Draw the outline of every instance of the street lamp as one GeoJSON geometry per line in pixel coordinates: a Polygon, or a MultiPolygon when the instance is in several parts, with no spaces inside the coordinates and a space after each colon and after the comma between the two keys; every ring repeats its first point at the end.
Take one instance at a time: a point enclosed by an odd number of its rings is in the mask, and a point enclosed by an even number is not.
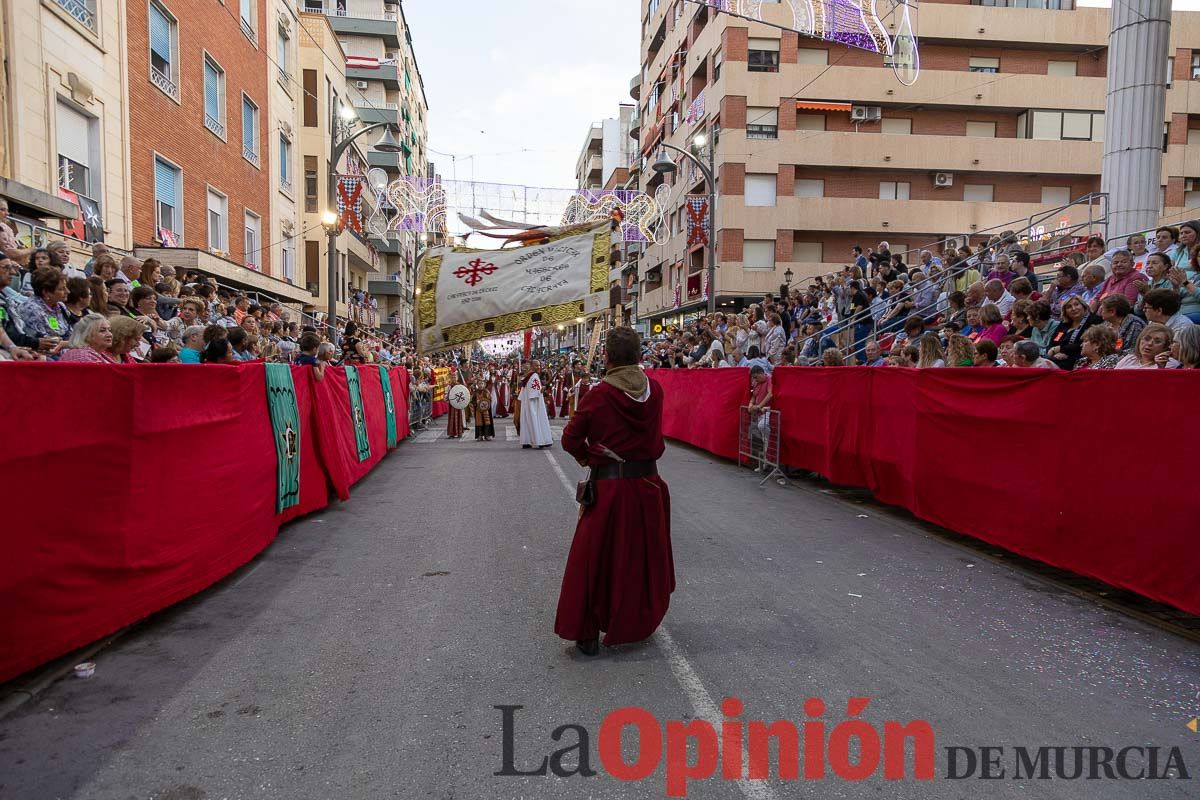
{"type": "Polygon", "coordinates": [[[401,152],[402,148],[395,138],[388,123],[377,123],[370,125],[355,133],[351,132],[358,122],[357,116],[351,106],[342,106],[339,112],[339,120],[334,122],[330,140],[331,146],[327,184],[327,209],[322,216],[322,224],[326,231],[327,241],[328,324],[333,332],[330,339],[336,337],[338,276],[337,263],[337,237],[340,232],[339,217],[333,209],[337,209],[336,192],[339,177],[338,164],[342,156],[356,140],[373,130],[383,128],[383,134],[375,146],[376,151],[391,153],[401,152]]]}
{"type": "Polygon", "coordinates": [[[653,171],[660,174],[675,173],[679,168],[665,151],[670,150],[676,152],[696,165],[704,176],[708,190],[708,225],[709,231],[708,254],[708,314],[716,313],[716,283],[715,279],[716,259],[716,206],[717,200],[715,184],[715,147],[705,147],[708,138],[703,133],[699,133],[692,139],[693,147],[706,149],[707,165],[694,154],[682,148],[663,142],[659,145],[665,149],[652,165],[653,171]]]}

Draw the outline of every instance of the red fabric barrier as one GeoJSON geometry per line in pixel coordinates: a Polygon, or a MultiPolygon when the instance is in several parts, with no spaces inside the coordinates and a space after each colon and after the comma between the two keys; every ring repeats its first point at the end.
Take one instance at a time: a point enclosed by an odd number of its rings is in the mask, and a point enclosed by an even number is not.
{"type": "Polygon", "coordinates": [[[402,442],[411,432],[408,409],[410,385],[410,378],[407,369],[403,367],[394,367],[389,369],[389,375],[391,379],[396,418],[397,442],[402,442]]]}
{"type": "Polygon", "coordinates": [[[646,372],[662,385],[664,392],[663,431],[665,436],[696,446],[726,458],[736,459],[738,447],[738,408],[749,403],[749,370],[745,368],[725,368],[721,369],[674,370],[666,369],[650,370],[646,372]]]}
{"type": "MultiPolygon", "coordinates": [[[[74,364],[14,363],[0,368],[0,418],[18,422],[5,427],[0,455],[0,483],[12,493],[0,531],[0,609],[0,682],[102,637],[200,591],[249,561],[272,541],[282,523],[327,505],[327,471],[352,484],[381,459],[386,448],[386,423],[378,368],[363,368],[361,386],[373,457],[358,464],[343,370],[330,368],[320,383],[311,368],[292,368],[300,425],[300,504],[277,516],[275,444],[266,398],[265,367],[260,363],[237,366],[185,365],[125,366],[74,364]]],[[[407,372],[393,369],[398,437],[407,436],[407,372]]]]}
{"type": "Polygon", "coordinates": [[[433,401],[431,407],[431,416],[436,419],[449,413],[450,407],[448,401],[433,401]]]}
{"type": "Polygon", "coordinates": [[[868,487],[883,501],[905,507],[922,519],[1200,615],[1200,587],[1196,575],[1195,464],[1200,448],[1200,430],[1183,422],[1193,416],[1200,379],[1191,371],[1050,373],[1039,370],[844,368],[780,368],[774,371],[774,408],[781,412],[783,463],[819,472],[835,483],[868,487]]]}

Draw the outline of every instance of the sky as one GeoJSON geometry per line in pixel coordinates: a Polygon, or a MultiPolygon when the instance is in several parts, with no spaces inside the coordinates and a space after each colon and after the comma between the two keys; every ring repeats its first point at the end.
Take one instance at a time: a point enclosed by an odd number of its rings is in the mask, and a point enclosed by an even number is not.
{"type": "MultiPolygon", "coordinates": [[[[633,102],[628,93],[629,81],[639,72],[639,3],[635,0],[505,0],[468,0],[456,4],[445,0],[405,0],[404,7],[430,106],[428,119],[430,156],[444,178],[551,188],[574,188],[575,165],[592,122],[617,115],[617,105],[633,102]]],[[[1175,0],[1175,10],[1200,10],[1200,0],[1175,0]]],[[[1079,0],[1080,5],[1108,6],[1107,0],[1079,0]]]]}
{"type": "Polygon", "coordinates": [[[472,180],[552,188],[575,187],[575,166],[592,122],[616,116],[620,103],[633,104],[628,91],[630,81],[639,71],[639,5],[637,0],[617,0],[605,3],[589,0],[469,0],[457,3],[440,0],[406,0],[404,7],[429,104],[429,156],[445,179],[472,180]]]}

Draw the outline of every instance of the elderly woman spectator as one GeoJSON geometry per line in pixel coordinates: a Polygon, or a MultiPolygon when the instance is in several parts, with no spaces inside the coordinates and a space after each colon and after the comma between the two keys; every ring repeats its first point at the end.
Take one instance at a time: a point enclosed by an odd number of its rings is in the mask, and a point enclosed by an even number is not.
{"type": "Polygon", "coordinates": [[[1011,317],[1011,323],[1008,328],[1008,334],[1019,336],[1022,338],[1030,338],[1033,327],[1029,317],[1029,310],[1032,305],[1031,301],[1027,299],[1023,299],[1015,302],[1012,307],[1010,315],[1011,317]]]}
{"type": "Polygon", "coordinates": [[[1083,333],[1081,348],[1081,357],[1075,366],[1075,370],[1092,369],[1113,369],[1122,357],[1117,347],[1118,337],[1112,328],[1107,325],[1097,325],[1089,328],[1083,333]]]}
{"type": "Polygon", "coordinates": [[[1010,364],[1011,367],[1032,368],[1055,370],[1055,364],[1040,355],[1036,344],[1031,341],[1025,340],[1014,343],[1012,360],[1010,364]]]}
{"type": "Polygon", "coordinates": [[[835,347],[831,347],[824,350],[822,354],[822,366],[827,367],[837,367],[844,366],[845,364],[841,351],[835,347]]]}
{"type": "Polygon", "coordinates": [[[980,367],[992,367],[1005,366],[999,359],[999,351],[997,345],[993,342],[986,340],[972,345],[974,350],[973,362],[973,366],[980,367]]]}
{"type": "Polygon", "coordinates": [[[992,341],[998,344],[1005,336],[1009,335],[1006,327],[1003,322],[1003,317],[999,306],[995,304],[990,304],[982,307],[980,311],[983,328],[977,339],[983,339],[992,341]]]}
{"type": "Polygon", "coordinates": [[[1050,339],[1047,358],[1060,368],[1068,371],[1072,369],[1082,354],[1082,337],[1087,329],[1102,322],[1100,318],[1088,309],[1081,296],[1074,296],[1064,303],[1062,318],[1058,327],[1050,339]]]}
{"type": "Polygon", "coordinates": [[[1135,313],[1142,313],[1142,306],[1145,292],[1155,289],[1178,289],[1177,285],[1173,283],[1170,273],[1173,268],[1169,257],[1162,253],[1154,253],[1147,256],[1145,273],[1145,281],[1137,285],[1140,296],[1136,299],[1134,307],[1135,313]]]}
{"type": "Polygon", "coordinates": [[[1011,295],[1018,301],[1023,299],[1032,302],[1041,299],[1041,295],[1035,291],[1034,287],[1027,278],[1021,277],[1016,277],[1009,285],[1008,290],[1011,295]]]}
{"type": "Polygon", "coordinates": [[[202,356],[205,346],[204,336],[205,328],[199,325],[192,325],[182,330],[179,342],[181,346],[178,355],[180,363],[197,364],[202,363],[202,356]]]}
{"type": "Polygon", "coordinates": [[[1200,242],[1200,221],[1189,221],[1181,224],[1178,229],[1178,247],[1172,255],[1174,266],[1180,269],[1187,269],[1192,262],[1192,252],[1200,242]]]}
{"type": "Polygon", "coordinates": [[[113,336],[108,319],[99,315],[87,315],[72,330],[68,347],[61,356],[60,362],[91,363],[101,363],[114,364],[119,362],[112,353],[113,336]]]}
{"type": "Polygon", "coordinates": [[[1172,356],[1180,363],[1180,367],[1184,369],[1200,369],[1200,326],[1194,326],[1181,330],[1175,337],[1171,350],[1172,356]]]}
{"type": "Polygon", "coordinates": [[[108,300],[106,306],[106,314],[111,317],[118,316],[136,317],[137,315],[129,304],[131,291],[128,284],[117,277],[104,283],[108,294],[108,300]]]}
{"type": "Polygon", "coordinates": [[[922,270],[914,269],[910,275],[911,281],[910,286],[913,294],[916,311],[927,318],[933,318],[935,310],[935,306],[938,294],[937,287],[926,275],[922,270]]]}
{"type": "Polygon", "coordinates": [[[1104,238],[1098,235],[1092,235],[1087,239],[1086,250],[1087,266],[1096,266],[1102,269],[1106,277],[1110,271],[1110,260],[1106,254],[1106,244],[1104,238]]]}
{"type": "Polygon", "coordinates": [[[1159,323],[1149,323],[1139,337],[1135,350],[1121,359],[1114,369],[1139,369],[1178,368],[1180,363],[1170,357],[1170,351],[1174,336],[1171,328],[1159,323]]]}
{"type": "Polygon", "coordinates": [[[63,303],[67,296],[67,280],[61,271],[53,267],[47,267],[36,270],[31,282],[34,293],[18,310],[26,334],[40,338],[51,337],[65,338],[69,335],[71,327],[67,311],[63,303]]]}
{"type": "Polygon", "coordinates": [[[67,294],[63,304],[67,315],[68,321],[72,326],[84,316],[90,312],[91,294],[90,278],[69,278],[67,282],[67,294]]]}
{"type": "Polygon", "coordinates": [[[64,241],[55,241],[48,244],[46,248],[50,258],[50,264],[60,269],[66,278],[75,277],[87,278],[83,270],[71,263],[71,250],[69,244],[64,241]]]}
{"type": "Polygon", "coordinates": [[[111,355],[121,363],[139,363],[146,360],[151,350],[151,346],[144,337],[145,329],[139,320],[126,317],[112,317],[110,321],[112,336],[111,355]]]}
{"type": "Polygon", "coordinates": [[[1139,293],[1139,285],[1146,281],[1146,277],[1133,269],[1132,258],[1128,250],[1119,250],[1112,255],[1111,264],[1111,273],[1100,286],[1097,297],[1092,300],[1091,307],[1093,311],[1098,310],[1098,306],[1101,299],[1109,294],[1118,293],[1122,294],[1132,303],[1136,303],[1139,293]]]}
{"type": "Polygon", "coordinates": [[[1043,299],[1029,305],[1027,314],[1032,328],[1028,337],[1038,345],[1040,353],[1044,356],[1050,345],[1050,341],[1058,327],[1059,323],[1052,319],[1050,307],[1043,299]]]}
{"type": "Polygon", "coordinates": [[[1106,325],[1113,330],[1116,338],[1116,350],[1123,354],[1132,350],[1146,322],[1134,314],[1130,303],[1123,295],[1115,294],[1106,297],[1100,302],[1099,315],[1106,325]]]}
{"type": "Polygon", "coordinates": [[[162,346],[169,343],[170,339],[167,331],[167,324],[159,317],[157,307],[157,294],[154,289],[143,284],[133,290],[130,297],[130,304],[136,315],[136,319],[144,325],[147,341],[153,346],[162,346]]]}
{"type": "Polygon", "coordinates": [[[91,277],[98,277],[102,282],[118,277],[119,268],[118,264],[114,257],[106,253],[96,258],[94,263],[91,277]]]}
{"type": "Polygon", "coordinates": [[[1173,285],[1178,290],[1181,300],[1181,307],[1180,312],[1194,323],[1200,324],[1200,245],[1193,248],[1188,268],[1174,268],[1168,273],[1173,285]]]}
{"type": "Polygon", "coordinates": [[[171,319],[167,324],[166,332],[171,342],[177,346],[181,344],[183,333],[186,329],[200,324],[205,305],[198,298],[187,298],[180,302],[178,315],[171,319]]]}

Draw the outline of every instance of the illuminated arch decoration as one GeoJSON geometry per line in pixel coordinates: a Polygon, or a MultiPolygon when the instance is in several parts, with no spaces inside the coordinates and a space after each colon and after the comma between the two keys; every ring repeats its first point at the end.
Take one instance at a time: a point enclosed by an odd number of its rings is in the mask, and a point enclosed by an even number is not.
{"type": "Polygon", "coordinates": [[[372,168],[367,175],[367,183],[376,200],[375,210],[367,221],[367,229],[373,235],[386,239],[392,232],[421,232],[444,234],[446,226],[446,209],[445,192],[439,182],[405,176],[388,183],[386,172],[378,168],[372,168]]]}
{"type": "MultiPolygon", "coordinates": [[[[884,64],[893,68],[898,80],[905,85],[913,85],[919,76],[919,52],[915,29],[915,15],[918,0],[783,0],[792,12],[792,26],[774,25],[779,28],[793,31],[803,36],[820,39],[878,53],[884,58],[884,64]]],[[[732,16],[773,25],[762,18],[763,0],[689,0],[732,16]]]]}
{"type": "Polygon", "coordinates": [[[655,197],[636,190],[582,190],[571,197],[559,223],[565,225],[584,224],[612,218],[619,211],[619,239],[626,242],[651,242],[663,244],[666,238],[665,207],[659,203],[655,197]]]}

